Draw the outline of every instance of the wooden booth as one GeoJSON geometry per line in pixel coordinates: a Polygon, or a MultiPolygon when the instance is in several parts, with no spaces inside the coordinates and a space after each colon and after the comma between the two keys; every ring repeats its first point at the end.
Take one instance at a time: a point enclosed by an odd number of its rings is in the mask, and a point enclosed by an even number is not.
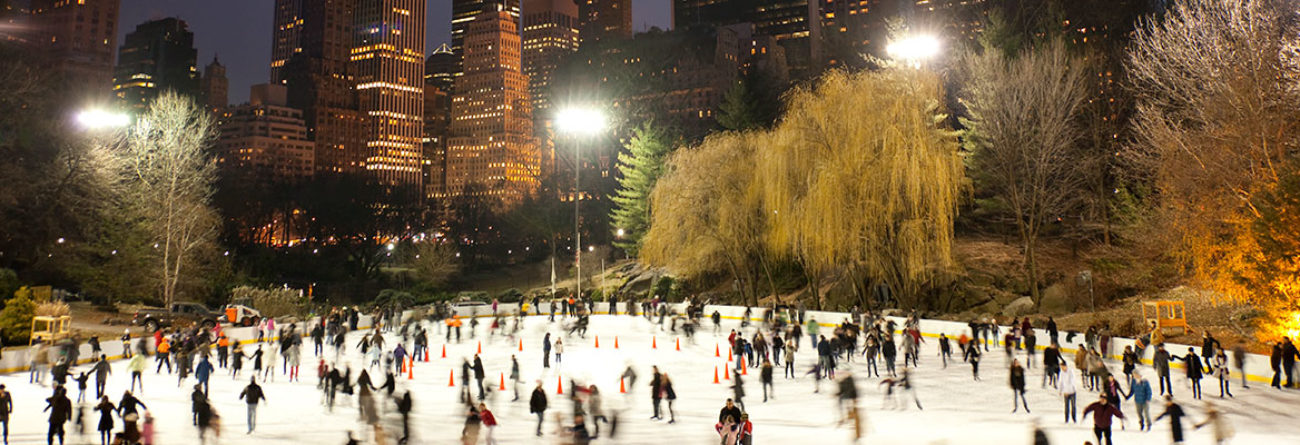
{"type": "Polygon", "coordinates": [[[1188,332],[1188,325],[1186,319],[1185,306],[1183,301],[1154,301],[1142,303],[1142,312],[1145,326],[1150,326],[1154,322],[1156,327],[1162,331],[1167,328],[1181,328],[1184,335],[1188,332]]]}

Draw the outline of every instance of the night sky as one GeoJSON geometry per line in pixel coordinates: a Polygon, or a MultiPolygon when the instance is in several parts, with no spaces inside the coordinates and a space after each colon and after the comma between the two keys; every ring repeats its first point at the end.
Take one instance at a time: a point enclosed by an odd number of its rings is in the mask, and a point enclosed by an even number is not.
{"type": "MultiPolygon", "coordinates": [[[[247,101],[249,86],[269,81],[269,63],[274,0],[122,0],[119,24],[119,45],[124,36],[142,22],[152,19],[174,16],[186,21],[195,36],[200,71],[217,55],[226,67],[230,85],[230,100],[233,105],[247,101]]],[[[426,52],[430,52],[439,45],[450,40],[451,0],[429,0],[426,52]]],[[[670,0],[633,0],[633,19],[635,28],[639,31],[655,26],[667,29],[670,23],[670,0]]]]}

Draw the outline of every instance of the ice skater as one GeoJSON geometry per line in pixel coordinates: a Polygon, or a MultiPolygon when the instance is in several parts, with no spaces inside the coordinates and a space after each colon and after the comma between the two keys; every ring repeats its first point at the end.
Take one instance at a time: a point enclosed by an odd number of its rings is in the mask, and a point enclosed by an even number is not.
{"type": "Polygon", "coordinates": [[[1075,374],[1072,372],[1067,363],[1061,362],[1060,367],[1057,390],[1063,398],[1064,408],[1065,423],[1073,422],[1078,424],[1077,415],[1077,389],[1075,381],[1075,374]]]}
{"type": "Polygon", "coordinates": [[[247,418],[248,434],[252,434],[255,430],[256,426],[256,416],[258,403],[267,401],[261,386],[256,383],[256,375],[250,378],[250,383],[243,389],[239,395],[240,399],[244,400],[247,406],[247,418]]]}
{"type": "Polygon", "coordinates": [[[1013,409],[1012,413],[1016,413],[1020,407],[1016,404],[1019,402],[1023,405],[1027,413],[1031,412],[1027,404],[1027,399],[1025,396],[1025,369],[1020,364],[1019,359],[1013,359],[1011,365],[1009,373],[1009,382],[1010,386],[1013,391],[1013,409]]]}
{"type": "Polygon", "coordinates": [[[541,438],[545,412],[547,408],[548,402],[541,380],[538,380],[536,387],[532,393],[529,405],[530,413],[537,415],[538,421],[536,431],[536,436],[541,438]]]}
{"type": "Polygon", "coordinates": [[[1205,372],[1200,358],[1195,352],[1194,348],[1189,347],[1186,355],[1182,357],[1174,356],[1170,359],[1185,361],[1186,376],[1191,386],[1193,393],[1193,398],[1198,400],[1201,399],[1201,389],[1200,382],[1205,372]]]}
{"type": "Polygon", "coordinates": [[[1172,443],[1176,444],[1180,444],[1184,442],[1184,433],[1182,425],[1182,420],[1185,414],[1180,405],[1175,403],[1172,395],[1165,395],[1165,411],[1159,416],[1152,421],[1158,421],[1166,417],[1170,418],[1170,424],[1172,439],[1172,443]]]}
{"type": "Polygon", "coordinates": [[[1099,397],[1099,400],[1089,405],[1083,412],[1083,416],[1086,421],[1088,414],[1094,414],[1094,433],[1097,439],[1097,445],[1103,445],[1103,440],[1106,445],[1113,445],[1111,438],[1111,426],[1113,417],[1117,417],[1123,421],[1125,416],[1115,407],[1111,405],[1107,398],[1104,394],[1099,397]]]}

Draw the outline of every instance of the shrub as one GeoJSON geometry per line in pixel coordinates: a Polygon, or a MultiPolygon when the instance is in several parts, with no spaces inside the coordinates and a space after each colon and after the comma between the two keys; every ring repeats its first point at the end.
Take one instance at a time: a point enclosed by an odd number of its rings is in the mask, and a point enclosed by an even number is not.
{"type": "Polygon", "coordinates": [[[6,300],[4,309],[0,311],[0,335],[3,335],[4,343],[10,345],[27,343],[31,335],[31,324],[36,312],[36,305],[29,296],[30,292],[16,292],[14,297],[6,300]]]}
{"type": "Polygon", "coordinates": [[[277,318],[287,316],[302,316],[307,310],[307,299],[299,294],[299,290],[282,288],[258,288],[250,286],[240,286],[231,290],[231,301],[247,301],[265,317],[277,318]]]}

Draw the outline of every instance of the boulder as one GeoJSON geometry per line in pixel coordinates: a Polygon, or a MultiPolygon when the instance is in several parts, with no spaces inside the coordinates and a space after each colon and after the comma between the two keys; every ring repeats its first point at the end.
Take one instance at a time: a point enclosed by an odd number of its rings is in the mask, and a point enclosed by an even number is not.
{"type": "Polygon", "coordinates": [[[1042,291],[1042,298],[1040,306],[1040,312],[1054,314],[1064,314],[1074,309],[1070,297],[1070,291],[1066,284],[1059,282],[1048,287],[1042,291]]]}
{"type": "Polygon", "coordinates": [[[1030,314],[1034,311],[1034,305],[1033,300],[1029,297],[1020,297],[1004,307],[1002,311],[1002,315],[1008,317],[1018,317],[1030,314]]]}

